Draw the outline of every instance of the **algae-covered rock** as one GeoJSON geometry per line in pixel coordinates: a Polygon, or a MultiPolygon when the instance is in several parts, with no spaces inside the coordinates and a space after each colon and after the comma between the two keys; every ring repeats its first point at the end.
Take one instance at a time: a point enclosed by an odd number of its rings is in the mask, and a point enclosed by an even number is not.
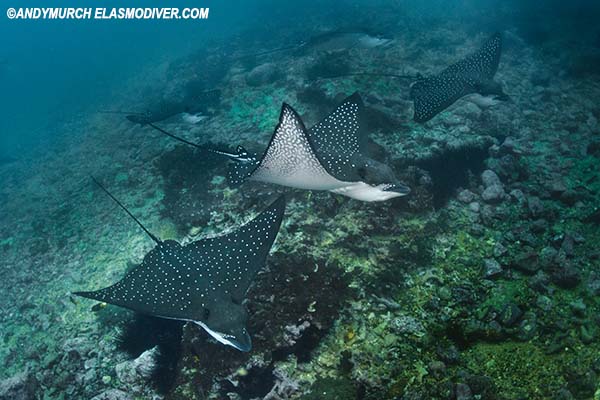
{"type": "Polygon", "coordinates": [[[32,400],[37,399],[35,395],[38,387],[38,383],[34,375],[28,372],[24,372],[0,381],[0,400],[32,400]]]}
{"type": "Polygon", "coordinates": [[[115,389],[110,389],[103,392],[93,397],[91,400],[133,400],[134,396],[127,393],[121,390],[115,389]]]}
{"type": "Polygon", "coordinates": [[[299,398],[303,400],[335,400],[342,399],[353,400],[357,399],[357,389],[352,381],[346,378],[339,377],[341,378],[320,378],[311,386],[308,393],[299,398]]]}
{"type": "Polygon", "coordinates": [[[142,353],[140,356],[133,360],[120,363],[115,366],[115,371],[118,379],[123,383],[130,385],[140,384],[150,379],[157,366],[158,347],[155,347],[142,353]]]}
{"type": "Polygon", "coordinates": [[[273,63],[266,63],[258,66],[253,69],[247,74],[246,79],[246,83],[250,86],[260,86],[264,85],[269,84],[277,80],[281,75],[279,68],[273,63]]]}

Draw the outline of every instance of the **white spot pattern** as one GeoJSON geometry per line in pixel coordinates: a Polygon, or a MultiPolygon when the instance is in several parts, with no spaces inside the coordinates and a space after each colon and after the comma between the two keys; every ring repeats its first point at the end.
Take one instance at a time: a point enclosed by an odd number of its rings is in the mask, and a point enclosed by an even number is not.
{"type": "Polygon", "coordinates": [[[438,75],[417,81],[411,88],[411,97],[414,102],[414,121],[423,122],[427,121],[465,95],[477,91],[478,85],[493,78],[497,70],[501,52],[502,43],[500,34],[496,33],[476,52],[462,60],[448,67],[438,75]]]}
{"type": "Polygon", "coordinates": [[[273,183],[285,186],[303,189],[324,190],[329,190],[340,186],[340,182],[329,174],[318,160],[307,136],[305,127],[297,113],[288,105],[284,104],[281,112],[280,119],[270,143],[260,163],[251,175],[250,179],[263,182],[273,183]]]}
{"type": "Polygon", "coordinates": [[[200,321],[204,319],[204,314],[214,301],[220,301],[225,298],[241,302],[256,273],[262,267],[279,229],[285,206],[285,200],[281,197],[254,219],[231,233],[213,238],[199,240],[183,247],[174,241],[164,241],[148,253],[141,264],[114,285],[97,291],[76,293],[82,296],[129,308],[139,312],[166,318],[200,321]]]}
{"type": "Polygon", "coordinates": [[[356,172],[361,150],[359,132],[359,113],[362,106],[362,102],[359,95],[355,93],[349,97],[329,115],[322,121],[309,130],[308,136],[322,165],[331,175],[342,181],[353,181],[357,179],[356,172]]]}

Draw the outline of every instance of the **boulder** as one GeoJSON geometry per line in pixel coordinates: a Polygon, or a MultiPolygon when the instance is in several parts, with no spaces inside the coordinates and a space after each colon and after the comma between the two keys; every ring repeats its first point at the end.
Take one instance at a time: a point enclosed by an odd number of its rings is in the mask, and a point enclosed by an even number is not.
{"type": "Polygon", "coordinates": [[[12,377],[0,381],[0,400],[34,400],[36,391],[38,386],[38,383],[34,375],[27,372],[23,372],[12,377]]]}

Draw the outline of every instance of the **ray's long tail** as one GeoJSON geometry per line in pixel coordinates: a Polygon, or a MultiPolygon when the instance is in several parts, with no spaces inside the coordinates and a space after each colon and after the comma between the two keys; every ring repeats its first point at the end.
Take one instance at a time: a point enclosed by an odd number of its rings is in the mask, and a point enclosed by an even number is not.
{"type": "Polygon", "coordinates": [[[148,123],[146,124],[161,133],[171,138],[181,142],[188,145],[192,146],[198,149],[223,156],[231,160],[241,163],[246,163],[254,161],[255,158],[248,153],[242,146],[238,146],[235,152],[231,152],[214,148],[209,146],[197,144],[175,135],[152,123],[148,123]]]}

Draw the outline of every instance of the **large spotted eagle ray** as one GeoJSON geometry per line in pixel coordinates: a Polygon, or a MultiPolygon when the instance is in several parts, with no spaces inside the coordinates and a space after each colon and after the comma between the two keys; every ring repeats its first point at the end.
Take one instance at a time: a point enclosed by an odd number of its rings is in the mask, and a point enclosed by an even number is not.
{"type": "Polygon", "coordinates": [[[251,221],[230,233],[193,242],[183,246],[172,240],[162,241],[150,232],[111,194],[99,182],[95,181],[118,205],[126,211],[157,245],[146,255],[141,263],[114,285],[96,291],[78,292],[73,294],[131,309],[135,311],[157,317],[195,322],[218,341],[242,351],[250,351],[251,339],[246,329],[248,314],[242,302],[249,287],[258,271],[262,268],[279,229],[285,209],[285,201],[282,196],[251,221]]]}
{"type": "Polygon", "coordinates": [[[369,158],[365,154],[365,144],[366,138],[361,129],[361,121],[364,108],[360,94],[354,93],[343,101],[332,113],[310,129],[306,128],[302,120],[293,108],[284,102],[282,106],[278,124],[262,157],[247,152],[243,147],[239,146],[235,152],[228,152],[197,145],[173,135],[153,124],[149,125],[167,135],[191,145],[226,156],[234,161],[229,176],[230,183],[237,184],[250,180],[309,190],[324,190],[364,201],[382,201],[408,194],[410,189],[396,180],[390,168],[383,164],[369,158]]]}
{"type": "Polygon", "coordinates": [[[501,85],[493,80],[495,74],[498,68],[502,46],[501,33],[497,33],[487,40],[479,50],[460,61],[448,67],[437,75],[417,80],[411,87],[410,96],[414,103],[414,121],[419,122],[426,122],[445,109],[462,97],[469,94],[476,93],[483,95],[493,95],[503,100],[508,97],[503,93],[501,85]]]}

